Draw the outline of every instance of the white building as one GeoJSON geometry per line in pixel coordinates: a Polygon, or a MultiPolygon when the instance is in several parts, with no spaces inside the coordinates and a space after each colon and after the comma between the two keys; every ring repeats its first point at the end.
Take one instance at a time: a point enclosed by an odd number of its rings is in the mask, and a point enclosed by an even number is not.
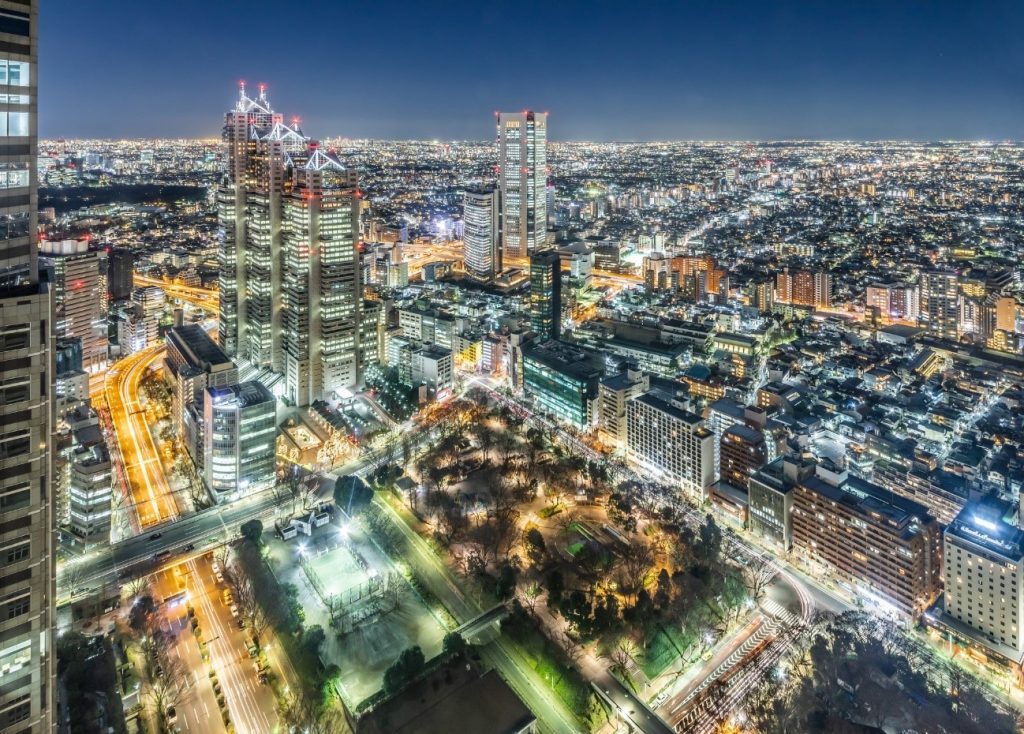
{"type": "Polygon", "coordinates": [[[627,460],[644,474],[680,485],[683,490],[696,497],[703,497],[705,492],[715,481],[715,437],[698,415],[686,410],[680,402],[663,400],[650,392],[629,401],[627,409],[627,460]]]}
{"type": "Polygon", "coordinates": [[[451,389],[453,385],[453,361],[452,352],[438,347],[427,346],[416,349],[411,352],[410,376],[413,385],[425,385],[431,391],[436,393],[446,389],[451,389]]]}
{"type": "Polygon", "coordinates": [[[207,388],[204,403],[203,441],[204,445],[204,479],[212,497],[219,503],[230,502],[274,485],[275,476],[276,404],[272,394],[259,382],[251,381],[232,386],[207,388]]]}
{"type": "Polygon", "coordinates": [[[315,142],[305,149],[289,153],[285,162],[286,172],[292,182],[289,194],[284,198],[283,285],[284,306],[281,317],[282,341],[286,396],[297,405],[304,406],[356,387],[361,381],[359,342],[363,303],[362,298],[358,244],[359,199],[356,172],[345,169],[333,154],[325,154],[315,142]]]}
{"type": "Polygon", "coordinates": [[[985,643],[1005,655],[1019,661],[1024,645],[1021,626],[1024,621],[1024,532],[1008,520],[1013,514],[1012,505],[989,498],[967,505],[945,531],[943,555],[945,587],[944,597],[945,613],[951,623],[964,625],[977,633],[985,643]]]}

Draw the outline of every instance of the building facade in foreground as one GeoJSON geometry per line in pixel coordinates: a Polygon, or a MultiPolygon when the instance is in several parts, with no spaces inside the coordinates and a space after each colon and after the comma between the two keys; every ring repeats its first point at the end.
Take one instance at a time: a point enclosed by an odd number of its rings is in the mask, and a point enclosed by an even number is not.
{"type": "Polygon", "coordinates": [[[53,338],[54,315],[50,284],[40,281],[36,234],[37,224],[37,3],[0,0],[0,84],[4,92],[0,106],[0,160],[4,185],[0,193],[0,368],[3,384],[0,405],[0,703],[0,733],[49,732],[54,728],[55,667],[53,629],[55,625],[55,514],[53,484],[54,407],[52,401],[54,374],[53,338]]]}
{"type": "Polygon", "coordinates": [[[680,486],[693,497],[703,498],[706,491],[715,481],[715,435],[706,427],[702,418],[674,400],[666,400],[652,393],[647,393],[629,401],[627,409],[627,460],[645,473],[653,472],[680,486]]]}
{"type": "Polygon", "coordinates": [[[990,645],[1012,660],[1019,661],[1024,650],[1024,637],[1021,626],[1024,621],[1024,531],[1007,519],[1014,515],[1012,505],[992,499],[986,499],[968,504],[944,532],[944,575],[945,581],[944,604],[946,616],[973,630],[990,645]]]}

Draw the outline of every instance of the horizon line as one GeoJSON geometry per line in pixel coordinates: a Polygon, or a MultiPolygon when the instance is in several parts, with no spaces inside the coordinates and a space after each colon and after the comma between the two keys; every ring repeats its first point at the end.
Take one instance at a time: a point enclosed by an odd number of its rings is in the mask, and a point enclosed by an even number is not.
{"type": "MultiPolygon", "coordinates": [[[[548,144],[732,144],[768,145],[822,143],[873,144],[966,144],[990,146],[1024,144],[1024,139],[989,139],[951,138],[947,139],[883,138],[788,138],[766,139],[693,138],[633,140],[625,139],[549,139],[548,144]]],[[[318,142],[333,141],[346,141],[358,143],[428,143],[440,145],[453,143],[487,145],[494,144],[494,139],[426,138],[385,138],[330,136],[309,138],[318,142]]],[[[39,144],[79,141],[128,142],[169,141],[221,142],[219,137],[201,136],[117,137],[59,137],[38,137],[39,144]]]]}

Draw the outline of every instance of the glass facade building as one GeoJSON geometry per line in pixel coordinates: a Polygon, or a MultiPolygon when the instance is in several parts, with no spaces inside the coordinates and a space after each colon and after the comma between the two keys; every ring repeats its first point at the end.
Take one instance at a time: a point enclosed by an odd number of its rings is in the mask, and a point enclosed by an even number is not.
{"type": "Polygon", "coordinates": [[[252,381],[230,386],[207,388],[204,403],[204,445],[205,453],[204,478],[211,495],[219,503],[230,502],[273,485],[275,473],[276,403],[272,394],[259,382],[252,381]]]}

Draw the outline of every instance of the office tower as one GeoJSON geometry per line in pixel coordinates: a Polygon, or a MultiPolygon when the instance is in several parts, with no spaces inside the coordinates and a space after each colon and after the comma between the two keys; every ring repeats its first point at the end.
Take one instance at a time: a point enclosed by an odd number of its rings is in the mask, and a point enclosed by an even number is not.
{"type": "Polygon", "coordinates": [[[530,256],[530,267],[531,327],[540,340],[558,339],[561,331],[561,260],[557,252],[553,251],[536,252],[530,256]]]}
{"type": "Polygon", "coordinates": [[[967,504],[945,531],[943,553],[945,589],[944,594],[945,615],[977,631],[989,646],[1017,661],[1024,650],[1024,575],[1024,532],[1015,524],[1011,505],[992,496],[967,504]],[[1012,651],[1013,655],[1006,655],[1006,647],[1012,651]]]}
{"type": "Polygon", "coordinates": [[[227,165],[225,175],[217,193],[220,251],[219,297],[220,301],[219,341],[229,356],[246,360],[256,366],[281,369],[281,351],[278,305],[281,301],[280,281],[281,195],[285,180],[284,164],[286,151],[303,149],[307,142],[298,127],[285,125],[282,114],[272,111],[262,84],[257,99],[249,98],[243,82],[235,108],[226,114],[223,129],[227,165]]]}
{"type": "Polygon", "coordinates": [[[4,56],[0,63],[0,83],[6,91],[0,102],[0,160],[5,184],[0,201],[4,213],[0,247],[0,359],[4,398],[0,402],[0,498],[0,561],[4,565],[0,588],[3,600],[0,616],[0,734],[29,731],[50,732],[54,726],[55,661],[54,656],[55,596],[53,470],[54,416],[51,399],[53,376],[53,306],[49,285],[39,279],[36,227],[37,213],[36,140],[37,2],[0,0],[4,35],[4,56]]]}
{"type": "Polygon", "coordinates": [[[498,149],[499,185],[501,200],[501,249],[504,257],[517,258],[526,257],[546,246],[546,179],[547,175],[546,134],[547,113],[526,111],[519,113],[498,113],[498,149]]]}
{"type": "Polygon", "coordinates": [[[327,399],[357,386],[360,381],[359,338],[362,303],[358,241],[359,199],[355,172],[344,168],[333,154],[324,153],[316,143],[310,143],[306,151],[289,154],[287,164],[290,192],[284,199],[282,343],[284,355],[285,395],[299,407],[327,399]]]}
{"type": "Polygon", "coordinates": [[[55,314],[54,329],[57,338],[72,338],[81,340],[83,366],[86,371],[95,371],[104,367],[107,362],[107,324],[103,311],[104,295],[100,286],[99,256],[97,251],[88,249],[88,240],[41,241],[40,246],[39,265],[51,271],[55,314]]]}
{"type": "Polygon", "coordinates": [[[201,441],[202,434],[203,404],[206,388],[234,385],[238,382],[238,369],[219,346],[207,335],[206,330],[195,324],[175,326],[167,332],[165,366],[173,384],[172,405],[172,425],[175,435],[183,439],[186,448],[195,465],[201,470],[203,466],[203,447],[201,441]]]}
{"type": "Polygon", "coordinates": [[[704,499],[706,491],[715,481],[715,436],[706,426],[702,418],[674,399],[668,400],[649,392],[629,401],[627,409],[627,461],[646,475],[670,481],[695,498],[704,499]]]}
{"type": "MultiPolygon", "coordinates": [[[[552,340],[541,344],[531,344],[521,348],[523,390],[541,412],[552,415],[582,430],[588,430],[596,424],[599,411],[599,385],[602,374],[600,361],[595,355],[563,342],[552,340]]],[[[513,350],[519,348],[517,340],[513,338],[513,350]]]]}
{"type": "Polygon", "coordinates": [[[464,195],[463,217],[465,228],[463,239],[464,245],[464,259],[466,272],[474,278],[486,282],[491,281],[502,268],[501,253],[499,246],[499,237],[500,195],[495,187],[467,190],[464,195]]]}
{"type": "Polygon", "coordinates": [[[954,340],[957,338],[957,330],[959,318],[958,299],[958,276],[955,271],[923,271],[920,283],[920,302],[921,312],[927,321],[926,327],[933,335],[954,340]]]}
{"type": "Polygon", "coordinates": [[[68,495],[69,515],[68,528],[81,542],[86,549],[109,542],[110,537],[112,488],[112,464],[105,444],[101,441],[93,445],[79,445],[71,458],[68,495]]]}
{"type": "Polygon", "coordinates": [[[274,485],[275,473],[276,403],[272,394],[259,382],[252,381],[224,387],[207,387],[204,399],[203,441],[204,445],[204,479],[208,490],[217,503],[229,502],[274,485]]]}
{"type": "Polygon", "coordinates": [[[115,248],[108,253],[107,282],[108,295],[111,300],[123,300],[131,297],[133,286],[134,260],[134,254],[129,250],[121,248],[115,248]]]}

